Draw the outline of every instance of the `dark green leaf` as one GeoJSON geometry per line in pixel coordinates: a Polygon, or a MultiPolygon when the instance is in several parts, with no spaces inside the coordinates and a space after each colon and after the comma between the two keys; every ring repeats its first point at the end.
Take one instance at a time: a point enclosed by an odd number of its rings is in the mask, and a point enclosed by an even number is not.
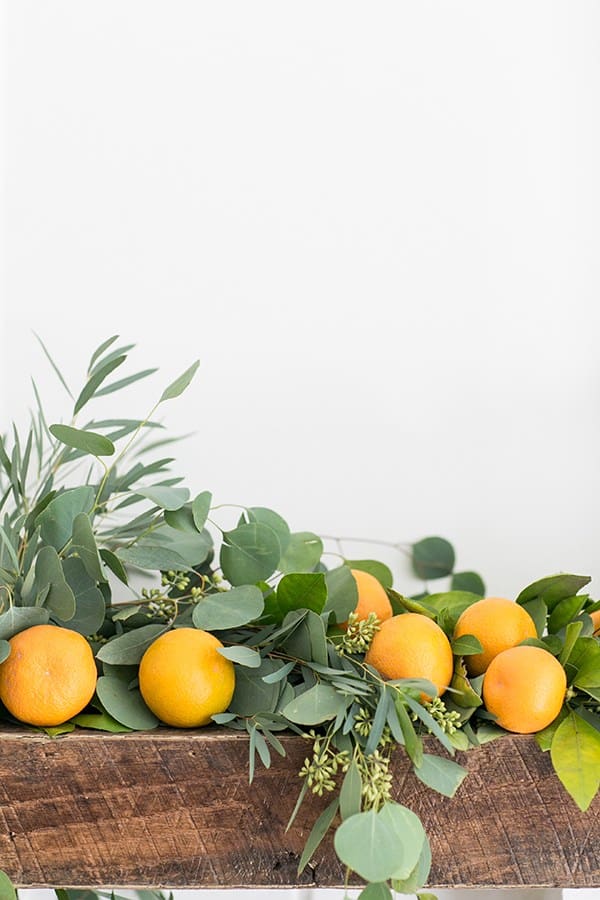
{"type": "Polygon", "coordinates": [[[296,574],[283,576],[277,588],[277,602],[280,612],[281,621],[289,611],[300,609],[310,609],[318,614],[322,613],[327,597],[327,589],[325,577],[322,573],[312,573],[296,574]]]}
{"type": "Polygon", "coordinates": [[[180,376],[166,388],[160,398],[159,403],[172,399],[174,399],[182,394],[191,382],[199,366],[199,361],[196,361],[180,376]]]}
{"type": "Polygon", "coordinates": [[[263,610],[264,602],[262,592],[255,585],[243,585],[233,588],[229,591],[220,592],[203,597],[194,607],[192,618],[195,627],[203,630],[214,631],[236,628],[246,624],[258,618],[263,610]]]}
{"type": "Polygon", "coordinates": [[[121,582],[127,585],[128,584],[128,580],[126,571],[119,559],[113,552],[107,549],[101,549],[99,552],[101,558],[106,565],[121,582]]]}
{"type": "Polygon", "coordinates": [[[98,698],[106,712],[123,725],[134,730],[145,730],[152,729],[158,726],[159,720],[147,707],[138,689],[129,690],[127,684],[118,678],[104,675],[98,679],[96,691],[98,698]]]}
{"type": "Polygon", "coordinates": [[[112,639],[107,643],[103,645],[97,654],[97,658],[102,662],[106,662],[112,665],[132,665],[140,662],[145,651],[161,633],[165,632],[165,626],[156,624],[151,624],[141,627],[112,639]]]}
{"type": "Polygon", "coordinates": [[[59,424],[52,424],[49,429],[53,436],[62,443],[68,446],[85,452],[97,457],[114,455],[115,449],[114,444],[105,436],[89,431],[80,430],[70,426],[59,424]]]}
{"type": "Polygon", "coordinates": [[[536,598],[542,599],[551,612],[559,601],[570,596],[577,594],[579,590],[590,582],[591,578],[587,576],[574,575],[565,573],[546,577],[526,587],[519,595],[516,602],[522,605],[536,598]]]}
{"type": "Polygon", "coordinates": [[[425,581],[443,577],[452,573],[455,561],[455,553],[451,544],[446,540],[440,537],[429,537],[419,541],[412,546],[412,562],[414,571],[417,576],[425,581]]]}
{"type": "Polygon", "coordinates": [[[455,573],[452,575],[451,586],[451,590],[461,591],[465,591],[476,594],[482,597],[485,595],[485,585],[481,577],[478,573],[470,571],[455,573]]]}
{"type": "Polygon", "coordinates": [[[233,585],[251,584],[265,580],[273,574],[279,561],[280,553],[280,546],[278,537],[270,527],[259,523],[254,523],[239,526],[234,530],[224,533],[220,556],[220,562],[225,578],[233,585]]]}
{"type": "Polygon", "coordinates": [[[575,619],[581,610],[586,600],[585,595],[576,595],[560,600],[554,607],[548,619],[548,631],[553,634],[557,633],[575,619]]]}
{"type": "Polygon", "coordinates": [[[535,624],[538,637],[542,637],[542,636],[546,630],[546,624],[548,613],[547,606],[541,598],[534,598],[534,599],[521,604],[531,617],[535,624]]]}
{"type": "Polygon", "coordinates": [[[460,656],[464,656],[482,653],[483,649],[481,642],[474,635],[466,634],[452,641],[452,650],[454,655],[460,656]]]}

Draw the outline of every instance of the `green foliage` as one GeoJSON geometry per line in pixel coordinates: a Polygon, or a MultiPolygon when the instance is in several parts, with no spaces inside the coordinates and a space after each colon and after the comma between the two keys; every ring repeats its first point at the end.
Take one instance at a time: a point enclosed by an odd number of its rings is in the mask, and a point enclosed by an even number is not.
{"type": "MultiPolygon", "coordinates": [[[[198,367],[196,362],[163,391],[153,409],[140,418],[79,420],[99,397],[118,393],[156,370],[125,371],[132,345],[118,346],[114,335],[92,352],[83,387],[73,393],[43,343],[42,348],[73,404],[71,421],[48,426],[37,385],[29,432],[0,438],[0,663],[10,655],[10,638],[27,627],[48,622],[77,631],[91,641],[101,673],[91,705],[56,733],[82,727],[116,734],[156,728],[160,723],[144,703],[136,676],[145,649],[171,628],[194,627],[217,633],[224,646],[218,651],[235,665],[235,692],[228,710],[213,717],[216,724],[248,735],[250,781],[259,765],[272,766],[273,754],[286,754],[277,732],[291,729],[309,742],[292,822],[308,793],[327,799],[305,845],[299,868],[306,866],[328,832],[337,826],[334,843],[341,862],[369,882],[360,895],[363,900],[389,900],[392,891],[419,893],[428,880],[432,852],[418,817],[392,798],[391,751],[403,747],[419,780],[443,796],[454,797],[467,772],[450,757],[504,734],[482,706],[482,678],[469,678],[464,659],[482,650],[479,641],[469,634],[453,641],[454,673],[449,692],[437,699],[434,685],[422,679],[385,680],[365,663],[365,651],[381,623],[374,616],[359,622],[353,613],[359,595],[350,568],[369,572],[386,588],[394,613],[415,612],[435,620],[452,640],[457,617],[486,592],[482,577],[470,570],[455,572],[456,554],[448,540],[435,536],[391,547],[409,556],[412,572],[425,582],[448,577],[449,590],[407,597],[393,588],[392,570],[378,559],[354,559],[340,550],[338,564],[329,569],[321,537],[309,531],[293,532],[278,511],[262,506],[243,507],[235,528],[221,530],[219,511],[207,489],[194,497],[170,471],[171,457],[155,457],[156,450],[176,439],[171,436],[149,439],[161,425],[152,418],[159,404],[176,398],[188,387],[198,367]],[[152,587],[134,588],[139,570],[152,579],[152,587]]],[[[600,789],[600,641],[592,635],[591,612],[600,605],[581,591],[590,581],[584,576],[561,574],[536,581],[517,597],[536,623],[537,643],[555,655],[566,670],[569,688],[561,715],[537,737],[566,789],[583,810],[600,789]]],[[[13,900],[12,886],[0,876],[0,900],[13,900]]],[[[60,890],[58,900],[92,900],[79,892],[60,890]]],[[[141,900],[165,900],[159,892],[145,892],[141,900]]]]}

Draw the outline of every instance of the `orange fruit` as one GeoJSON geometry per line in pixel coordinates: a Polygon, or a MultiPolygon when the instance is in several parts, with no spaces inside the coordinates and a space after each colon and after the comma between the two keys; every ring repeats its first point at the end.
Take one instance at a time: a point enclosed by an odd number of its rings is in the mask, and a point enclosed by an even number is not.
{"type": "Polygon", "coordinates": [[[594,631],[593,632],[594,636],[600,637],[600,610],[596,610],[596,611],[589,613],[593,623],[593,627],[594,631]]]}
{"type": "Polygon", "coordinates": [[[382,622],[392,617],[393,613],[391,604],[383,585],[371,574],[362,570],[350,569],[357,585],[358,593],[358,601],[354,611],[359,620],[366,620],[371,612],[375,613],[382,622]]]}
{"type": "Polygon", "coordinates": [[[375,634],[364,661],[373,667],[386,679],[421,678],[431,681],[436,687],[439,696],[445,691],[451,682],[453,674],[453,655],[450,643],[444,632],[432,619],[418,613],[407,613],[394,616],[383,623],[380,630],[375,634]]]}
{"type": "Polygon", "coordinates": [[[231,702],[235,685],[235,677],[233,663],[221,655],[217,650],[224,645],[213,635],[197,628],[180,628],[166,632],[150,645],[141,661],[139,671],[139,685],[144,701],[153,713],[163,722],[176,727],[191,728],[209,724],[212,715],[225,711],[231,702]]]}
{"type": "Polygon", "coordinates": [[[11,647],[10,655],[0,666],[0,699],[12,716],[27,724],[47,727],[59,725],[81,712],[89,702],[94,694],[97,678],[97,670],[92,649],[84,637],[77,632],[58,626],[46,624],[29,627],[8,640],[11,647]]]}
{"type": "Polygon", "coordinates": [[[527,734],[539,731],[551,724],[561,710],[567,687],[566,674],[561,664],[552,654],[542,648],[530,646],[517,646],[501,652],[491,662],[484,677],[483,686],[483,699],[487,710],[496,716],[497,724],[511,732],[527,734]]]}
{"type": "Polygon", "coordinates": [[[493,659],[501,652],[517,645],[526,639],[538,637],[534,621],[523,607],[506,598],[488,597],[476,602],[467,608],[460,616],[455,627],[454,639],[469,634],[479,639],[484,652],[464,657],[468,673],[473,677],[484,673],[493,659]]]}

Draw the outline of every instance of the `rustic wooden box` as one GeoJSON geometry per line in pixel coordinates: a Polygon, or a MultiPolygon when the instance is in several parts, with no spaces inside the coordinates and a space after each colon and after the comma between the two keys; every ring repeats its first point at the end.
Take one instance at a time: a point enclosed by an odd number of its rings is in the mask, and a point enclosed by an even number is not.
{"type": "MultiPolygon", "coordinates": [[[[328,842],[300,878],[295,872],[306,835],[324,802],[314,797],[304,805],[293,828],[286,835],[285,827],[300,789],[299,772],[307,744],[295,736],[284,737],[288,758],[276,758],[270,771],[258,766],[253,786],[247,783],[247,736],[217,729],[190,732],[167,730],[118,736],[79,731],[57,740],[30,731],[3,727],[0,732],[0,788],[1,796],[0,863],[18,886],[98,887],[102,886],[179,888],[277,886],[342,886],[343,873],[328,842]]],[[[471,772],[452,801],[427,789],[413,776],[402,752],[397,753],[395,767],[397,798],[421,815],[431,840],[434,860],[430,887],[600,887],[600,798],[582,815],[554,776],[549,760],[529,737],[509,736],[457,757],[471,772]]]]}

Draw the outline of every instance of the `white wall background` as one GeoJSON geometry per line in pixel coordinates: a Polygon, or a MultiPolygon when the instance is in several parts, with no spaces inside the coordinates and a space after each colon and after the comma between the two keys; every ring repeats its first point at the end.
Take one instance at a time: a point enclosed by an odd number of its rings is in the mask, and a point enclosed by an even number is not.
{"type": "MultiPolygon", "coordinates": [[[[6,217],[2,368],[4,417],[25,421],[31,372],[39,379],[52,421],[69,411],[30,331],[37,330],[60,361],[69,380],[78,385],[91,350],[112,332],[139,343],[138,367],[159,364],[162,374],[135,391],[136,403],[112,408],[114,415],[139,414],[178,372],[199,355],[203,369],[192,389],[167,411],[168,427],[197,435],[180,447],[178,468],[194,489],[212,488],[216,500],[274,506],[299,530],[405,541],[440,532],[456,543],[462,568],[479,568],[493,593],[512,595],[535,578],[562,569],[600,576],[597,513],[600,484],[599,240],[600,236],[600,86],[599,3],[534,0],[430,2],[209,2],[138,0],[14,0],[6,6],[6,217]]],[[[399,589],[413,588],[403,561],[381,554],[396,565],[399,589]]]]}

